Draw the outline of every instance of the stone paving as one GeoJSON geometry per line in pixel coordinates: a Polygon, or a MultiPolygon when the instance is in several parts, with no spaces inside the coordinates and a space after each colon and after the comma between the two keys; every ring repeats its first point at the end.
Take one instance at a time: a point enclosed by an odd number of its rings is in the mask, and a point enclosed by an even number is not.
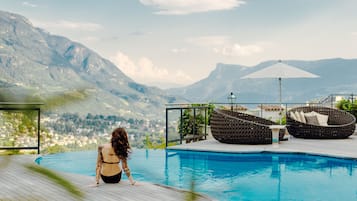
{"type": "Polygon", "coordinates": [[[235,153],[258,152],[277,152],[300,153],[305,153],[328,156],[348,158],[357,159],[357,135],[355,134],[346,139],[329,139],[325,140],[311,139],[304,139],[296,138],[289,136],[287,141],[281,141],[277,148],[270,144],[266,145],[251,145],[231,144],[227,144],[221,143],[216,140],[212,139],[201,141],[193,143],[174,146],[169,147],[168,149],[175,150],[190,150],[203,151],[226,152],[235,153]]]}

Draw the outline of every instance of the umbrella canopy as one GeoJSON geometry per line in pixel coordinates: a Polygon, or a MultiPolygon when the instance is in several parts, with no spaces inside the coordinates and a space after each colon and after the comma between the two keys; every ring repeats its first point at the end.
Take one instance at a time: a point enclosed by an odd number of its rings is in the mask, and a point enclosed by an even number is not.
{"type": "MultiPolygon", "coordinates": [[[[320,76],[308,72],[297,68],[286,64],[280,61],[277,62],[277,63],[270,66],[261,70],[255,72],[242,77],[241,79],[252,78],[277,78],[279,81],[279,96],[280,106],[282,102],[281,82],[282,78],[316,78],[320,76]]],[[[280,117],[280,121],[281,123],[281,119],[280,117]]]]}
{"type": "Polygon", "coordinates": [[[249,78],[315,78],[319,77],[319,76],[297,68],[286,64],[279,61],[279,62],[261,70],[255,72],[242,77],[242,79],[249,78]]]}

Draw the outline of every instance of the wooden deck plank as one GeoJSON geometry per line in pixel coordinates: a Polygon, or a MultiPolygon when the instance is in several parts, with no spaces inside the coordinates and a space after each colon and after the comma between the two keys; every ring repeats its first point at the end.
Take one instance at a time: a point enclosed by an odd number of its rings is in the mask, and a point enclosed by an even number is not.
{"type": "MultiPolygon", "coordinates": [[[[43,176],[30,171],[24,167],[25,164],[34,163],[35,157],[30,155],[9,156],[10,161],[6,166],[7,156],[0,156],[0,200],[14,200],[18,201],[29,200],[56,200],[60,201],[67,200],[79,200],[73,197],[65,190],[43,176]]],[[[95,179],[94,177],[82,175],[58,172],[58,173],[76,185],[84,194],[84,200],[111,200],[134,201],[152,200],[179,201],[185,200],[186,192],[182,190],[144,182],[139,182],[139,186],[132,186],[126,181],[122,181],[118,184],[106,184],[102,183],[97,187],[93,186],[95,179]]],[[[206,196],[200,195],[198,200],[201,201],[213,200],[206,196]]]]}

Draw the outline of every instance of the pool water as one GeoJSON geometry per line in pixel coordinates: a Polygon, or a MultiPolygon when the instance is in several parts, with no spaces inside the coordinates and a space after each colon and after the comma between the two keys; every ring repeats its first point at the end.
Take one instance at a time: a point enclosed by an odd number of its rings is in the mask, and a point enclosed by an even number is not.
{"type": "MultiPolygon", "coordinates": [[[[134,178],[139,181],[145,181],[167,185],[190,190],[193,180],[195,191],[203,193],[218,200],[225,201],[247,200],[256,201],[278,200],[319,201],[339,200],[348,201],[357,200],[357,161],[344,159],[303,154],[286,154],[266,153],[236,154],[204,152],[169,150],[148,150],[134,149],[130,157],[129,164],[134,178]]],[[[93,176],[95,175],[96,151],[87,151],[85,152],[70,152],[43,156],[36,161],[41,165],[56,170],[93,176]]],[[[123,179],[127,178],[123,175],[123,179]]]]}

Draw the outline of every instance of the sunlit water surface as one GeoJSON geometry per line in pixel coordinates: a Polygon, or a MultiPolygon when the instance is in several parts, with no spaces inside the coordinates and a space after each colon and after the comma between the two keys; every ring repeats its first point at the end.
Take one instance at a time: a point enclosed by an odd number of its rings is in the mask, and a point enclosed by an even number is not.
{"type": "MultiPolygon", "coordinates": [[[[346,201],[357,200],[357,161],[351,160],[300,154],[280,154],[270,153],[236,154],[165,150],[148,150],[134,149],[130,157],[129,164],[133,175],[136,180],[162,184],[190,190],[193,179],[195,191],[204,193],[218,200],[225,201],[247,200],[256,201],[278,200],[319,201],[333,201],[337,200],[346,201]]],[[[96,151],[86,151],[84,152],[70,152],[44,156],[36,161],[41,165],[56,170],[93,176],[95,175],[96,151]]],[[[123,174],[123,179],[127,178],[123,174]]]]}

